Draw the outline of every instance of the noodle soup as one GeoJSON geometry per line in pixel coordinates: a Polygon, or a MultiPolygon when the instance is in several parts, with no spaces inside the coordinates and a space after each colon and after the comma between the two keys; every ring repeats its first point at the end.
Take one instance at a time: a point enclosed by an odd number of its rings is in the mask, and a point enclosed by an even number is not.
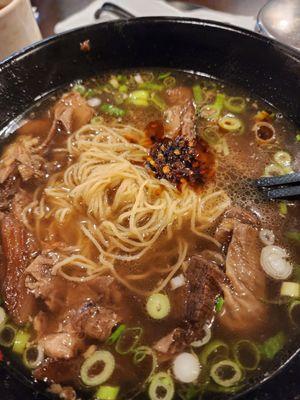
{"type": "Polygon", "coordinates": [[[28,112],[10,143],[5,146],[0,162],[1,228],[1,270],[0,347],[8,359],[12,355],[34,379],[47,382],[48,390],[67,399],[84,398],[103,400],[126,399],[145,394],[152,400],[213,398],[213,393],[236,393],[272,371],[277,361],[295,347],[299,338],[300,258],[299,201],[267,201],[251,182],[261,176],[283,175],[299,170],[299,137],[293,125],[268,105],[236,88],[198,76],[175,71],[146,71],[110,74],[75,83],[28,112]]]}

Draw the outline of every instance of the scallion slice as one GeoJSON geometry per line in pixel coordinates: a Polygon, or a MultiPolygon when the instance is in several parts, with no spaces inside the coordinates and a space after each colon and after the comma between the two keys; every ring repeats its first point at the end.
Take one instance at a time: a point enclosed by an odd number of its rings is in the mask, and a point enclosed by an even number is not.
{"type": "Polygon", "coordinates": [[[5,324],[8,318],[6,313],[4,309],[5,308],[0,307],[0,327],[5,324]]]}
{"type": "Polygon", "coordinates": [[[290,154],[285,151],[279,151],[275,153],[273,158],[276,163],[283,167],[287,167],[291,165],[292,159],[290,154]]]}
{"type": "Polygon", "coordinates": [[[242,121],[238,118],[230,114],[227,114],[218,120],[218,123],[220,127],[226,131],[234,133],[243,133],[243,126],[242,121]]]}
{"type": "Polygon", "coordinates": [[[96,393],[96,399],[101,400],[116,400],[120,389],[118,386],[111,386],[105,385],[107,386],[100,386],[96,393]]]}
{"type": "Polygon", "coordinates": [[[289,317],[292,323],[295,327],[300,328],[300,302],[299,300],[297,301],[293,301],[289,306],[288,311],[289,317]]]}
{"type": "Polygon", "coordinates": [[[128,101],[130,103],[136,106],[142,107],[146,107],[149,106],[149,101],[150,95],[148,91],[146,90],[135,90],[129,94],[128,101]]]}
{"type": "Polygon", "coordinates": [[[164,111],[167,107],[166,103],[165,102],[162,97],[160,97],[157,93],[153,92],[154,93],[151,93],[150,99],[154,106],[160,111],[164,111]]]}
{"type": "Polygon", "coordinates": [[[300,298],[300,284],[296,282],[283,282],[281,286],[280,293],[281,296],[284,296],[296,298],[300,298]]]}
{"type": "Polygon", "coordinates": [[[148,298],[146,306],[147,311],[150,317],[154,319],[160,319],[164,318],[169,314],[171,307],[169,299],[167,295],[160,293],[154,293],[148,298]]]}
{"type": "Polygon", "coordinates": [[[286,338],[285,334],[281,331],[274,336],[268,339],[262,344],[258,346],[261,353],[264,358],[272,360],[279,351],[283,348],[285,343],[286,343],[286,338]]]}
{"type": "Polygon", "coordinates": [[[244,111],[246,107],[246,102],[244,98],[240,97],[226,97],[224,101],[224,107],[229,111],[235,113],[240,113],[244,111]]]}
{"type": "Polygon", "coordinates": [[[225,95],[219,92],[216,96],[215,102],[211,104],[204,105],[200,110],[200,116],[205,119],[210,120],[216,120],[218,119],[223,108],[224,98],[225,100],[225,95]]]}
{"type": "Polygon", "coordinates": [[[122,333],[126,328],[126,326],[125,324],[121,324],[121,325],[117,327],[117,328],[110,336],[107,340],[106,343],[109,345],[111,345],[115,343],[119,338],[122,333]]]}
{"type": "Polygon", "coordinates": [[[214,340],[210,342],[203,348],[203,349],[199,356],[200,362],[202,365],[206,365],[211,362],[216,358],[220,356],[224,357],[224,358],[228,357],[229,353],[229,347],[225,342],[218,340],[214,340]]]}
{"type": "Polygon", "coordinates": [[[29,345],[25,350],[23,354],[23,362],[26,367],[30,369],[35,369],[40,365],[41,365],[44,359],[44,351],[42,347],[38,345],[29,345]]]}
{"type": "Polygon", "coordinates": [[[23,354],[28,342],[30,338],[30,334],[28,331],[22,330],[18,330],[15,337],[12,351],[17,354],[21,355],[23,354]]]}
{"type": "Polygon", "coordinates": [[[171,88],[175,86],[176,84],[176,79],[172,76],[167,76],[163,81],[164,86],[167,88],[171,88]]]}
{"type": "Polygon", "coordinates": [[[115,368],[115,360],[113,356],[109,351],[104,350],[100,350],[93,353],[93,355],[86,359],[83,363],[81,367],[80,374],[82,382],[87,386],[91,387],[92,386],[96,386],[100,385],[108,380],[112,374],[115,368]],[[97,369],[101,369],[99,373],[97,369]]]}
{"type": "Polygon", "coordinates": [[[259,364],[261,358],[259,350],[255,343],[249,340],[240,340],[234,344],[233,349],[234,358],[240,367],[246,370],[255,370],[259,364]]]}
{"type": "Polygon", "coordinates": [[[210,375],[213,380],[219,385],[225,387],[230,387],[238,383],[242,378],[242,371],[238,364],[230,359],[220,361],[215,364],[213,364],[210,370],[210,375]]]}
{"type": "Polygon", "coordinates": [[[202,89],[201,89],[200,85],[194,85],[192,89],[193,90],[194,100],[197,106],[199,106],[201,103],[203,99],[202,93],[202,89]]]}
{"type": "Polygon", "coordinates": [[[125,110],[122,109],[111,104],[105,103],[103,103],[100,107],[100,111],[104,112],[106,114],[116,117],[123,117],[125,114],[126,113],[125,110]]]}
{"type": "Polygon", "coordinates": [[[9,324],[5,324],[0,327],[0,346],[7,347],[11,347],[14,343],[15,338],[16,334],[16,328],[9,324]]]}
{"type": "Polygon", "coordinates": [[[115,348],[118,353],[122,355],[128,354],[129,353],[134,350],[138,343],[142,335],[143,331],[144,330],[140,327],[134,327],[130,328],[126,328],[120,335],[115,348]]]}
{"type": "Polygon", "coordinates": [[[171,377],[168,373],[162,372],[158,372],[160,373],[155,374],[151,380],[151,382],[149,386],[148,395],[149,393],[150,400],[170,400],[173,398],[174,394],[174,385],[173,381],[171,377]]]}

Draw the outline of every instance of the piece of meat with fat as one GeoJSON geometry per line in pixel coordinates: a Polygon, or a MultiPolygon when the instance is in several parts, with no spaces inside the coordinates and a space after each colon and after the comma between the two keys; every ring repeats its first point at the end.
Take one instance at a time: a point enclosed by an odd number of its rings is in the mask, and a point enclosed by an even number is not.
{"type": "Polygon", "coordinates": [[[36,313],[36,303],[33,295],[28,290],[25,285],[25,280],[26,276],[25,271],[33,255],[36,251],[31,235],[27,232],[24,226],[11,214],[7,214],[3,219],[1,226],[1,235],[3,252],[5,260],[2,266],[5,270],[3,274],[4,278],[2,286],[2,295],[7,309],[14,322],[18,324],[24,324],[36,313]]]}
{"type": "Polygon", "coordinates": [[[268,307],[260,300],[266,297],[267,286],[265,273],[263,271],[260,264],[260,256],[262,245],[259,238],[258,221],[256,217],[250,213],[242,210],[235,209],[227,212],[231,225],[229,231],[231,238],[228,248],[226,260],[226,274],[229,279],[229,284],[223,284],[224,300],[224,306],[222,312],[219,317],[220,322],[223,327],[239,336],[258,334],[267,322],[267,315],[268,307]]]}
{"type": "Polygon", "coordinates": [[[112,330],[117,324],[120,320],[116,312],[115,312],[110,308],[102,306],[91,301],[87,301],[77,310],[71,310],[68,316],[70,320],[70,325],[72,329],[79,334],[83,334],[87,337],[101,341],[105,341],[111,334],[112,330]]]}
{"type": "Polygon", "coordinates": [[[165,134],[170,137],[174,137],[181,133],[181,134],[189,139],[195,139],[195,110],[193,102],[193,94],[191,89],[187,87],[178,87],[167,90],[165,96],[166,102],[171,106],[165,110],[164,115],[164,122],[165,134]]]}
{"type": "Polygon", "coordinates": [[[154,349],[158,352],[171,355],[183,350],[188,345],[196,340],[200,340],[204,334],[203,328],[205,324],[213,319],[216,298],[222,293],[221,287],[226,279],[225,275],[216,262],[201,255],[191,257],[185,276],[186,284],[180,288],[170,292],[171,302],[172,306],[181,314],[177,318],[183,322],[167,335],[154,344],[154,349]]]}
{"type": "Polygon", "coordinates": [[[79,377],[81,364],[82,366],[83,358],[81,357],[77,357],[75,358],[66,360],[64,359],[47,359],[43,364],[33,371],[33,377],[41,381],[45,380],[49,382],[53,382],[61,384],[70,384],[76,387],[80,387],[80,382],[79,377]]]}
{"type": "Polygon", "coordinates": [[[78,336],[76,333],[60,332],[49,334],[39,340],[39,345],[42,346],[46,355],[52,358],[65,359],[69,359],[74,357],[78,355],[79,351],[84,348],[84,344],[82,340],[78,336]]]}
{"type": "Polygon", "coordinates": [[[0,161],[0,183],[3,184],[7,180],[9,176],[20,176],[23,181],[27,181],[33,178],[39,179],[44,177],[43,168],[46,160],[40,155],[39,155],[37,150],[38,140],[37,138],[33,138],[29,136],[20,136],[12,143],[7,146],[0,161]]]}
{"type": "Polygon", "coordinates": [[[72,133],[86,124],[89,123],[94,114],[93,108],[88,105],[86,101],[79,93],[74,92],[70,92],[63,95],[55,104],[53,108],[53,120],[52,125],[47,136],[43,142],[38,149],[39,151],[43,151],[47,149],[58,130],[60,130],[68,134],[72,133]]]}

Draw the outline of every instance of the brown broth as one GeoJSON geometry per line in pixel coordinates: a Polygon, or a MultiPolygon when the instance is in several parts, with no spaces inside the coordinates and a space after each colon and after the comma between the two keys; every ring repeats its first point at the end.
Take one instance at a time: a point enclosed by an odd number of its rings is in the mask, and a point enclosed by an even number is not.
{"type": "MultiPolygon", "coordinates": [[[[300,231],[300,202],[292,201],[287,203],[287,215],[279,214],[279,201],[266,201],[252,185],[252,180],[263,175],[265,166],[273,162],[274,153],[279,150],[288,151],[293,160],[293,168],[299,171],[300,161],[300,144],[295,141],[295,126],[269,105],[238,88],[226,85],[221,82],[173,70],[172,75],[176,80],[176,86],[192,86],[198,83],[207,90],[224,93],[228,96],[240,96],[246,100],[246,111],[235,114],[243,123],[245,131],[241,134],[223,133],[227,143],[229,155],[216,154],[217,166],[214,184],[216,189],[224,189],[232,199],[233,204],[250,210],[259,216],[263,227],[274,231],[277,245],[287,249],[294,265],[300,264],[300,251],[299,242],[287,239],[286,233],[290,231],[300,231]],[[271,122],[275,128],[277,140],[274,145],[264,147],[257,144],[252,130],[254,116],[260,110],[265,110],[272,115],[271,122]]],[[[24,118],[25,123],[15,133],[20,136],[29,135],[44,139],[50,128],[53,116],[51,109],[56,99],[64,92],[78,88],[79,84],[92,91],[105,87],[101,94],[89,95],[93,97],[99,97],[101,101],[127,110],[126,116],[118,119],[123,123],[130,124],[144,131],[149,122],[163,119],[161,111],[152,106],[144,108],[125,103],[116,104],[115,98],[107,86],[109,74],[72,85],[30,111],[24,118]]],[[[171,266],[176,260],[176,249],[174,245],[177,238],[185,237],[189,244],[187,258],[206,249],[216,250],[215,246],[205,240],[198,237],[186,226],[175,233],[171,241],[163,234],[159,242],[137,262],[127,263],[120,262],[117,266],[123,278],[132,273],[139,274],[151,272],[145,279],[134,281],[136,287],[145,291],[150,290],[163,276],[154,270],[156,266],[171,266]]],[[[145,297],[132,293],[126,288],[122,289],[125,294],[123,307],[126,311],[126,327],[140,327],[144,330],[139,345],[150,346],[181,323],[180,305],[172,305],[173,294],[169,287],[165,292],[171,298],[171,311],[167,318],[158,321],[150,318],[145,311],[145,297]]],[[[283,358],[299,339],[298,334],[289,321],[286,305],[270,305],[268,316],[263,329],[252,335],[241,337],[225,330],[220,326],[217,315],[212,330],[212,340],[216,339],[224,341],[230,347],[238,340],[245,339],[261,343],[281,330],[288,337],[285,353],[281,353],[283,358]]],[[[120,386],[120,398],[127,398],[128,393],[141,391],[150,366],[149,359],[145,359],[145,364],[134,364],[132,354],[123,356],[117,353],[114,347],[91,340],[89,344],[95,344],[112,352],[116,360],[116,368],[112,376],[105,384],[120,386]]],[[[40,236],[36,238],[40,245],[45,242],[50,246],[60,241],[71,247],[76,242],[81,223],[85,221],[86,215],[77,215],[69,221],[67,230],[62,226],[53,231],[48,228],[54,222],[50,219],[41,221],[40,236]]],[[[55,161],[55,171],[65,170],[74,160],[54,150],[63,146],[68,136],[62,133],[57,135],[46,156],[49,161],[55,161]]],[[[255,371],[246,371],[243,383],[246,387],[259,379],[265,374],[272,370],[273,361],[263,360],[255,371]]],[[[65,305],[66,311],[80,302],[80,285],[68,282],[65,287],[65,291],[76,292],[69,299],[69,303],[65,305]]],[[[268,279],[268,299],[278,299],[281,283],[268,279]]],[[[97,263],[97,253],[94,248],[84,246],[78,250],[97,263]]],[[[130,72],[121,72],[124,77],[129,76],[128,92],[137,86],[132,77],[136,73],[130,72]]],[[[96,112],[108,123],[115,121],[115,117],[101,112],[97,107],[96,112]]],[[[22,186],[32,197],[37,186],[32,182],[22,186]]],[[[210,385],[203,384],[205,376],[201,376],[198,390],[210,392],[210,385]]],[[[158,370],[167,371],[172,363],[172,358],[160,364],[158,370]]],[[[176,382],[176,387],[181,390],[181,384],[176,382]]],[[[160,71],[153,71],[156,77],[160,71]]],[[[219,220],[210,231],[212,233],[219,220]]],[[[58,321],[52,321],[56,327],[58,321]]],[[[201,349],[193,349],[199,353],[201,349]]],[[[161,84],[162,80],[155,81],[161,84]]],[[[159,94],[163,96],[164,90],[159,94]]]]}

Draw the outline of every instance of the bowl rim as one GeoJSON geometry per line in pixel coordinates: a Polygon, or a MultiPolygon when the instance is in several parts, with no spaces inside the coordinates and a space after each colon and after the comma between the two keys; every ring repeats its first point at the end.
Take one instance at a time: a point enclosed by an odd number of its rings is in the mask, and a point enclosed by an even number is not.
{"type": "MultiPolygon", "coordinates": [[[[242,36],[250,37],[254,40],[266,43],[274,46],[282,53],[286,56],[291,58],[300,64],[300,51],[283,43],[280,42],[274,38],[263,36],[262,34],[233,25],[225,23],[202,19],[183,17],[136,17],[126,20],[115,20],[93,24],[72,29],[58,34],[54,34],[30,45],[12,54],[4,60],[0,62],[0,76],[3,71],[10,67],[10,65],[22,60],[24,57],[30,57],[30,54],[38,51],[58,41],[63,37],[69,37],[76,33],[87,33],[91,29],[97,29],[98,26],[121,26],[138,24],[142,23],[149,24],[164,23],[168,24],[172,23],[177,24],[197,25],[197,26],[214,28],[223,31],[228,31],[236,33],[242,36]]],[[[260,387],[265,383],[272,380],[276,376],[284,370],[293,359],[300,355],[300,346],[284,362],[269,375],[265,376],[258,382],[244,390],[237,393],[229,395],[228,400],[237,400],[260,387]]],[[[19,380],[17,376],[15,379],[19,380]]]]}

